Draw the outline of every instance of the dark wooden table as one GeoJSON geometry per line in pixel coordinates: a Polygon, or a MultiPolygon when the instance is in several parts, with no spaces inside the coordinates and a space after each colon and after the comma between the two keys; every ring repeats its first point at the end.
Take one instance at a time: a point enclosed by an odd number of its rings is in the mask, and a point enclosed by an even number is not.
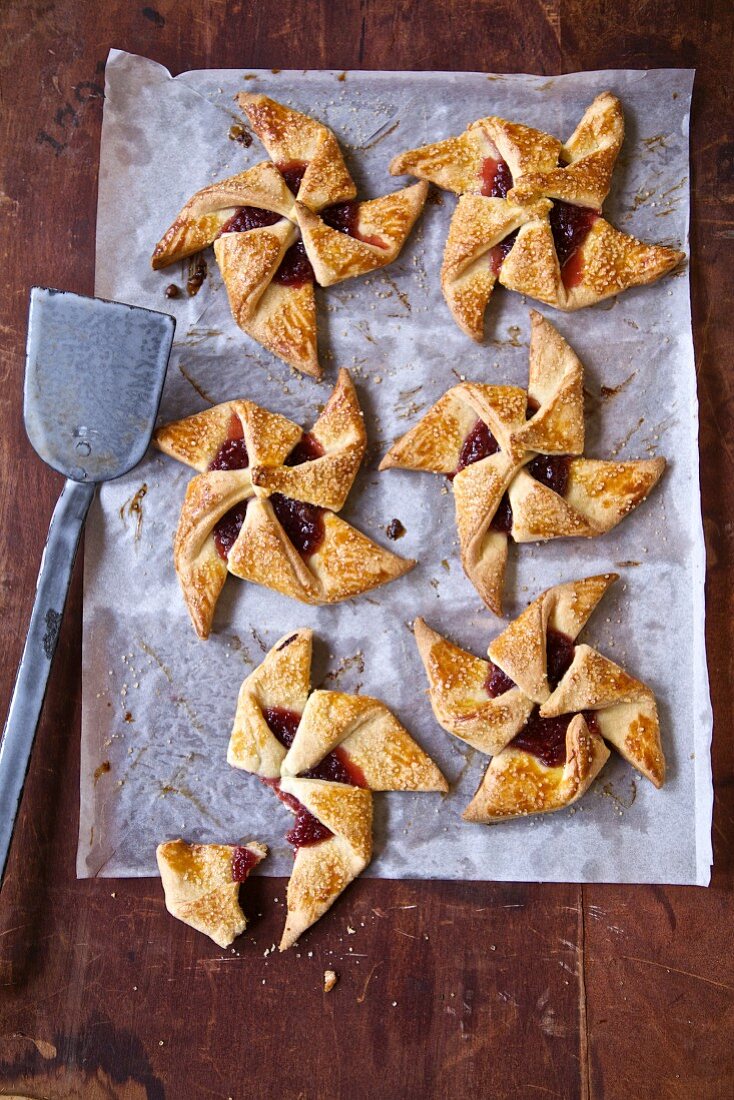
{"type": "MultiPolygon", "coordinates": [[[[692,234],[693,302],[701,411],[702,486],[708,550],[708,644],[715,717],[715,870],[711,889],[359,881],[297,954],[263,956],[282,928],[283,882],[257,879],[248,888],[252,924],[238,955],[227,955],[165,914],[158,881],[75,881],[80,704],[81,576],[77,569],[0,903],[0,1093],[50,1097],[249,1100],[382,1097],[583,1098],[731,1098],[734,1094],[734,978],[733,927],[734,754],[732,748],[732,549],[734,545],[733,395],[734,145],[731,122],[733,25],[729,0],[266,0],[87,0],[5,0],[0,7],[0,204],[3,268],[0,278],[0,473],[1,700],[8,697],[30,611],[36,572],[59,481],[34,455],[21,428],[21,395],[28,288],[35,283],[93,292],[96,184],[105,59],[111,46],[151,56],[176,73],[194,67],[470,69],[548,73],[611,67],[697,66],[692,129],[694,215],[692,234]],[[336,968],[341,982],[328,996],[321,989],[324,967],[336,968]]],[[[685,638],[670,638],[671,664],[685,638]]]]}

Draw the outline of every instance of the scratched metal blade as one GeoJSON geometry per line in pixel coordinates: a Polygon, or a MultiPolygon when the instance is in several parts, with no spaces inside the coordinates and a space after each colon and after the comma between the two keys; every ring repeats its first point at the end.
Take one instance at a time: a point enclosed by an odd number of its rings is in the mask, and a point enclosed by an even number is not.
{"type": "Polygon", "coordinates": [[[24,396],[24,419],[28,438],[42,459],[65,476],[79,482],[99,482],[119,477],[138,463],[148,447],[155,422],[175,327],[173,317],[147,309],[35,286],[31,291],[24,396]]]}

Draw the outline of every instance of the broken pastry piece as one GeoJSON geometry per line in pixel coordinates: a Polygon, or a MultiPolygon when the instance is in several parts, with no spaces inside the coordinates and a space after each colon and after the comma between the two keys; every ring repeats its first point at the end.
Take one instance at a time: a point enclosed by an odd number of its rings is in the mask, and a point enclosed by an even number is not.
{"type": "Polygon", "coordinates": [[[363,415],[348,371],[341,369],[334,392],[310,432],[304,432],[297,424],[244,399],[228,402],[157,429],[153,441],[159,449],[200,472],[188,485],[174,542],[174,563],[193,624],[202,639],[210,634],[216,604],[228,573],[312,605],[342,601],[402,576],[416,564],[380,547],[337,515],[345,501],[363,457],[366,443],[363,415]]]}
{"type": "Polygon", "coordinates": [[[618,577],[610,573],[552,587],[536,599],[489,645],[489,661],[479,659],[448,641],[419,618],[415,623],[415,638],[428,678],[430,699],[436,720],[445,730],[493,757],[475,795],[463,814],[464,820],[487,823],[560,809],[584,795],[610,755],[607,742],[658,788],[664,783],[665,768],[656,703],[652,690],[591,647],[576,640],[599,601],[618,577]]]}
{"type": "Polygon", "coordinates": [[[282,637],[241,686],[227,758],[230,765],[258,775],[296,816],[295,825],[285,838],[294,846],[295,862],[287,893],[288,917],[280,948],[285,950],[326,911],[347,885],[360,874],[371,858],[372,790],[447,791],[447,783],[438,768],[384,704],[376,698],[331,691],[311,690],[312,631],[303,627],[282,637]]]}
{"type": "Polygon", "coordinates": [[[443,294],[458,326],[476,341],[483,339],[485,311],[496,283],[567,312],[591,305],[632,287],[652,283],[675,268],[685,256],[678,250],[642,242],[617,230],[602,216],[602,206],[610,189],[614,167],[624,138],[624,120],[619,100],[607,91],[596,97],[565,144],[547,133],[493,116],[474,121],[463,134],[402,153],[393,160],[389,171],[430,181],[459,195],[445,247],[441,275],[443,294]]]}
{"type": "Polygon", "coordinates": [[[582,363],[557,330],[538,313],[532,310],[528,389],[465,382],[450,389],[408,433],[395,442],[380,464],[381,470],[393,467],[444,474],[452,481],[462,565],[487,607],[501,615],[508,543],[539,542],[562,537],[594,537],[611,530],[645,499],[663,473],[666,461],[661,457],[633,461],[601,460],[584,458],[584,373],[582,363]]]}
{"type": "Polygon", "coordinates": [[[266,846],[255,841],[242,845],[218,844],[189,844],[180,839],[159,844],[156,853],[167,909],[173,916],[208,936],[222,948],[228,947],[246,928],[246,920],[239,903],[239,889],[251,871],[267,854],[266,846]]]}
{"type": "Polygon", "coordinates": [[[335,135],[324,125],[261,94],[241,93],[236,100],[271,158],[242,173],[203,188],[187,202],[154,250],[151,265],[159,269],[213,244],[234,319],[241,329],[273,354],[305,374],[320,377],[314,283],[325,287],[381,268],[396,259],[425,202],[427,184],[419,183],[373,200],[356,202],[356,187],[346,167],[335,135]]]}
{"type": "Polygon", "coordinates": [[[287,949],[328,910],[341,893],[367,867],[372,855],[372,794],[368,790],[319,779],[299,778],[283,778],[275,792],[295,814],[295,824],[285,837],[294,848],[294,864],[287,888],[287,917],[279,948],[282,952],[287,949]]]}

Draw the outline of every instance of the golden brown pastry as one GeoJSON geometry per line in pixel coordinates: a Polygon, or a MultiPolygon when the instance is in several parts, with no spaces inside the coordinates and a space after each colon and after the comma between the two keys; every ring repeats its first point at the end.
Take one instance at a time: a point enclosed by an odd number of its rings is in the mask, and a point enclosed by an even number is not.
{"type": "Polygon", "coordinates": [[[267,854],[266,846],[255,841],[242,845],[218,844],[189,844],[180,839],[159,844],[156,853],[167,909],[175,917],[208,936],[222,948],[226,948],[246,928],[246,920],[239,904],[239,889],[251,871],[267,854]]]}
{"type": "Polygon", "coordinates": [[[280,781],[279,796],[285,800],[292,800],[296,817],[295,825],[286,837],[295,847],[294,864],[287,890],[287,918],[279,948],[283,952],[295,943],[301,934],[320,918],[338,897],[349,883],[361,873],[370,861],[372,853],[372,794],[365,789],[317,779],[285,778],[280,781]]]}
{"type": "Polygon", "coordinates": [[[243,399],[229,402],[157,429],[153,440],[159,449],[201,472],[188,486],[174,543],[175,566],[194,626],[202,639],[210,632],[216,604],[228,572],[310,604],[325,604],[347,599],[403,575],[415,564],[380,547],[336,515],[346,499],[365,451],[366,438],[361,410],[348,371],[341,370],[333,393],[311,431],[306,433],[295,423],[243,399]]]}
{"type": "Polygon", "coordinates": [[[673,269],[685,256],[681,251],[645,244],[617,230],[602,217],[602,205],[610,189],[613,170],[625,134],[621,104],[609,91],[599,95],[589,107],[569,140],[564,144],[547,133],[493,116],[474,121],[463,134],[403,153],[394,159],[389,169],[394,175],[409,174],[456,193],[459,197],[446,242],[441,275],[443,293],[456,322],[471,338],[482,341],[485,309],[496,283],[567,312],[588,306],[631,287],[651,283],[673,269]]]}
{"type": "Polygon", "coordinates": [[[283,361],[307,374],[320,377],[314,281],[324,287],[383,267],[395,260],[425,202],[427,184],[420,183],[374,200],[356,202],[356,190],[333,133],[320,123],[261,94],[240,93],[237,101],[272,159],[235,176],[204,187],[189,200],[153,251],[152,266],[159,269],[213,244],[234,319],[242,330],[283,361]]]}
{"type": "Polygon", "coordinates": [[[311,690],[312,630],[303,627],[282,637],[241,686],[228,752],[229,764],[268,779],[304,776],[345,783],[373,790],[447,791],[447,783],[434,763],[384,704],[373,697],[323,690],[311,690]]]}
{"type": "Polygon", "coordinates": [[[658,788],[664,781],[665,769],[655,697],[649,688],[586,644],[576,644],[576,638],[617,574],[606,574],[552,587],[535,600],[489,645],[489,661],[482,660],[450,643],[419,618],[415,623],[415,637],[428,679],[431,705],[441,727],[492,757],[478,790],[462,816],[472,822],[493,822],[534,813],[544,813],[567,806],[584,794],[610,755],[606,741],[658,788]]]}
{"type": "Polygon", "coordinates": [[[227,758],[230,765],[259,775],[296,816],[296,823],[286,838],[295,848],[295,863],[288,889],[288,916],[280,950],[284,950],[324,913],[349,882],[365,868],[371,855],[372,790],[447,791],[447,783],[438,768],[381,701],[370,697],[323,690],[311,691],[312,630],[304,628],[288,633],[275,644],[260,665],[242,682],[227,758]]]}
{"type": "Polygon", "coordinates": [[[572,349],[549,322],[534,310],[531,315],[529,383],[526,391],[518,387],[463,383],[450,389],[409,432],[395,443],[380,463],[380,469],[395,467],[441,473],[452,479],[463,568],[487,606],[500,615],[509,541],[534,542],[569,536],[593,537],[609,531],[646,498],[666,467],[663,457],[625,462],[584,459],[583,367],[572,349]]]}

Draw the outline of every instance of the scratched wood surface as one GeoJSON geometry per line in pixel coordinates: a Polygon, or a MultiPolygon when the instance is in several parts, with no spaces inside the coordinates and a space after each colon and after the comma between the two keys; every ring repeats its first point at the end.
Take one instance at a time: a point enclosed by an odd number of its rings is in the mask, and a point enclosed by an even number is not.
{"type": "Polygon", "coordinates": [[[111,46],[149,55],[176,72],[195,67],[457,68],[552,73],[605,67],[694,66],[698,69],[693,112],[693,299],[701,410],[702,479],[708,550],[708,640],[715,718],[715,872],[710,890],[587,886],[357,882],[296,955],[264,955],[282,926],[284,883],[260,879],[248,887],[249,931],[231,955],[166,916],[157,881],[75,882],[80,704],[81,590],[77,569],[0,904],[0,1092],[41,1098],[305,1098],[429,1097],[730,1098],[734,1093],[734,959],[731,952],[734,816],[732,725],[731,573],[734,508],[732,457],[734,335],[727,314],[734,288],[734,142],[731,113],[732,18],[729,0],[507,0],[308,0],[157,0],[154,7],[137,0],[4,2],[0,7],[0,286],[0,580],[2,595],[1,699],[7,700],[29,615],[37,567],[59,482],[32,453],[21,427],[21,391],[28,287],[36,282],[91,294],[98,154],[104,61],[111,46]],[[338,970],[340,982],[328,996],[320,988],[326,966],[338,970]]]}

